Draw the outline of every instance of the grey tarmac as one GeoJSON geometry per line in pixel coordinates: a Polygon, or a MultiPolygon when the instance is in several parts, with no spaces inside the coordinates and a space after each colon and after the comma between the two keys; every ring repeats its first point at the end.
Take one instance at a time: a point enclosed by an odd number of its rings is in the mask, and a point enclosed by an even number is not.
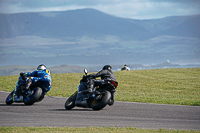
{"type": "Polygon", "coordinates": [[[113,106],[107,106],[103,109],[99,111],[94,111],[89,108],[84,108],[76,107],[71,110],[66,110],[64,106],[65,102],[68,99],[65,97],[54,97],[46,96],[42,101],[35,104],[31,106],[26,106],[22,103],[14,103],[11,105],[6,105],[5,100],[9,93],[7,92],[0,91],[0,126],[38,127],[132,127],[146,129],[159,129],[163,128],[168,129],[177,129],[196,130],[200,130],[200,106],[188,106],[176,105],[156,104],[140,103],[130,102],[122,102],[116,101],[113,106]]]}

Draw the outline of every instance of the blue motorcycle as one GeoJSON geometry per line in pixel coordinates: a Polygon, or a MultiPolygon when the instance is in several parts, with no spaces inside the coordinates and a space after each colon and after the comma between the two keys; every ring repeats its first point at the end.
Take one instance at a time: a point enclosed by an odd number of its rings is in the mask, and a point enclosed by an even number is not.
{"type": "Polygon", "coordinates": [[[37,102],[41,101],[44,97],[45,96],[41,93],[43,92],[42,88],[38,86],[30,87],[32,83],[32,81],[30,77],[22,77],[24,78],[19,78],[19,79],[16,83],[16,88],[10,93],[6,99],[6,101],[5,101],[7,105],[11,105],[13,102],[20,103],[24,103],[26,105],[32,105],[36,102],[37,102]]]}

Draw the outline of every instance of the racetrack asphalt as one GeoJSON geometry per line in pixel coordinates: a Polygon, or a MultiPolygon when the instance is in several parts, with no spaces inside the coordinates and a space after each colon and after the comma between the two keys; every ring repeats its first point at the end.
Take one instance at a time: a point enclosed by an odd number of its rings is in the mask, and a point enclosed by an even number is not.
{"type": "Polygon", "coordinates": [[[146,129],[159,129],[163,128],[168,129],[177,129],[196,130],[200,130],[200,106],[185,106],[177,105],[155,104],[140,103],[128,102],[118,102],[117,100],[113,106],[107,106],[103,109],[99,111],[94,111],[89,108],[84,108],[76,107],[71,110],[66,110],[64,106],[65,102],[68,98],[58,97],[54,97],[46,96],[42,101],[35,104],[31,106],[26,106],[22,103],[14,103],[11,105],[6,105],[5,101],[9,93],[7,92],[0,91],[0,126],[5,126],[36,127],[132,127],[146,129]]]}

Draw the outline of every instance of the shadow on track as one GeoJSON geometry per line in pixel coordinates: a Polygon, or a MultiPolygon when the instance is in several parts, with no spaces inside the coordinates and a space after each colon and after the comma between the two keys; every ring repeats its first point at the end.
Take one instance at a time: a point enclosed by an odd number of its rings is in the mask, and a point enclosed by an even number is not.
{"type": "Polygon", "coordinates": [[[95,111],[91,109],[74,109],[70,110],[62,109],[53,109],[48,111],[66,111],[70,112],[77,111],[95,111]]]}
{"type": "Polygon", "coordinates": [[[0,104],[0,106],[27,106],[23,104],[13,104],[9,105],[5,104],[0,104]]]}

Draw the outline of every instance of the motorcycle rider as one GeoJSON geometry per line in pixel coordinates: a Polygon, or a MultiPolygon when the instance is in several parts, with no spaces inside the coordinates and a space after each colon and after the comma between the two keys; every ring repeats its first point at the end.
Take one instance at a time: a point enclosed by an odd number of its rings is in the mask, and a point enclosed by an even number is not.
{"type": "MultiPolygon", "coordinates": [[[[87,75],[88,79],[90,76],[91,78],[88,82],[87,90],[83,91],[83,93],[91,93],[95,85],[96,86],[102,86],[102,85],[107,83],[109,81],[116,81],[116,78],[113,71],[112,72],[112,67],[109,65],[105,65],[102,69],[102,70],[95,74],[93,74],[87,75]],[[93,78],[98,78],[96,77],[101,77],[101,79],[95,79],[93,78]]],[[[114,104],[114,98],[115,90],[112,90],[111,93],[111,101],[109,103],[110,106],[114,104]]]]}
{"type": "Polygon", "coordinates": [[[124,70],[129,71],[131,69],[128,67],[129,66],[125,64],[122,68],[121,70],[124,70]]]}
{"type": "MultiPolygon", "coordinates": [[[[31,85],[30,83],[30,87],[35,88],[33,87],[40,86],[43,90],[43,92],[41,98],[38,100],[42,100],[46,94],[51,88],[51,83],[52,85],[50,71],[48,70],[44,64],[39,65],[37,68],[38,69],[32,72],[25,72],[27,73],[21,72],[20,75],[22,79],[25,79],[25,77],[32,77],[31,80],[32,78],[32,83],[31,85]]],[[[27,87],[28,89],[29,87],[29,86],[27,87]]]]}

